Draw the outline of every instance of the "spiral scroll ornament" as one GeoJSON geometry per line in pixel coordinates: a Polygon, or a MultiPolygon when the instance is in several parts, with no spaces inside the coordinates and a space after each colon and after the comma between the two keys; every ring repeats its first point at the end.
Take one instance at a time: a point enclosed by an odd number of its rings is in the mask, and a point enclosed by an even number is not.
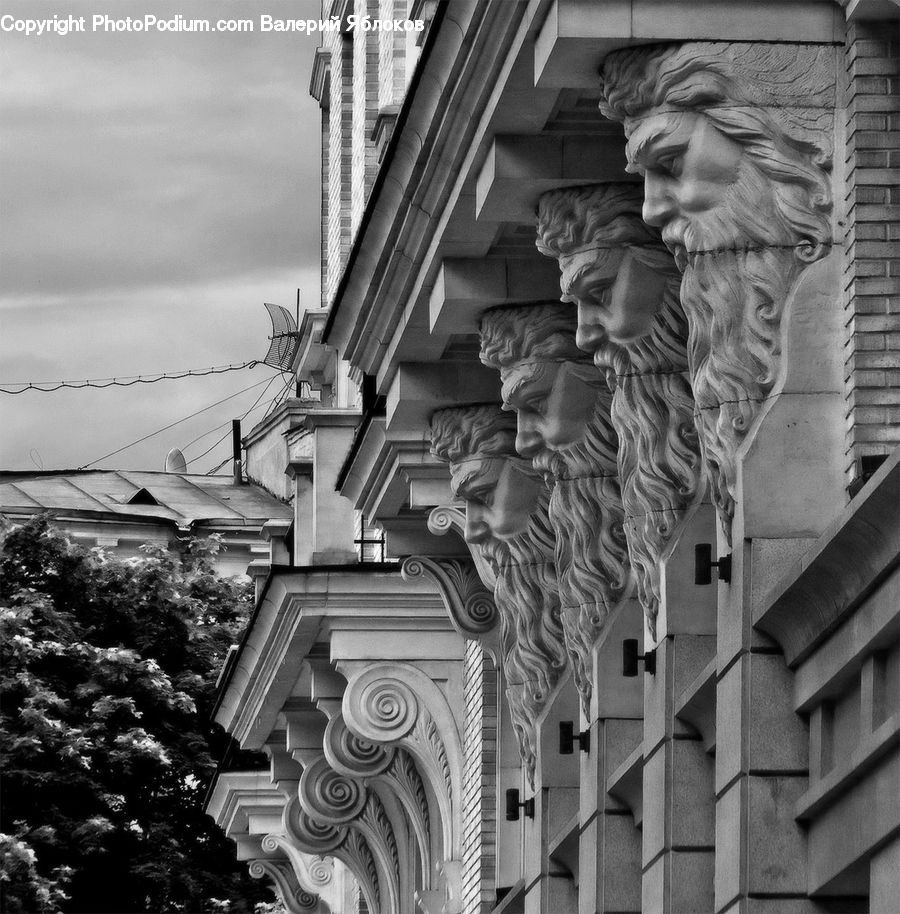
{"type": "Polygon", "coordinates": [[[366,799],[366,790],[360,782],[334,770],[326,758],[322,757],[311,765],[305,768],[299,782],[298,793],[302,806],[315,818],[338,824],[344,824],[351,821],[359,815],[365,805],[366,799]]]}
{"type": "Polygon", "coordinates": [[[350,731],[342,717],[334,717],[327,725],[324,737],[324,750],[326,759],[334,770],[340,774],[353,778],[372,777],[385,771],[391,765],[396,751],[391,747],[372,742],[359,737],[350,731]]]}
{"type": "Polygon", "coordinates": [[[491,594],[487,591],[470,563],[457,560],[447,560],[437,561],[429,558],[416,556],[405,559],[401,567],[401,574],[406,581],[425,576],[434,581],[440,592],[446,609],[455,627],[464,637],[475,638],[492,630],[498,622],[498,613],[491,594]]]}
{"type": "Polygon", "coordinates": [[[373,673],[364,673],[351,684],[344,696],[346,718],[348,705],[352,713],[352,724],[357,732],[361,732],[372,741],[380,743],[394,742],[411,732],[419,713],[418,699],[408,685],[395,678],[383,676],[378,670],[373,673]]]}
{"type": "Polygon", "coordinates": [[[307,891],[299,885],[289,863],[278,861],[254,860],[249,863],[248,871],[252,878],[261,879],[265,877],[271,879],[285,907],[290,914],[301,914],[308,911],[315,911],[319,900],[318,896],[307,891]]]}
{"type": "Polygon", "coordinates": [[[333,862],[321,858],[310,861],[308,868],[310,881],[317,886],[325,886],[331,883],[334,871],[333,862]]]}
{"type": "Polygon", "coordinates": [[[346,827],[318,821],[301,807],[299,797],[294,795],[288,802],[283,811],[283,824],[285,833],[303,852],[314,854],[323,854],[335,850],[344,840],[347,833],[346,827]]]}

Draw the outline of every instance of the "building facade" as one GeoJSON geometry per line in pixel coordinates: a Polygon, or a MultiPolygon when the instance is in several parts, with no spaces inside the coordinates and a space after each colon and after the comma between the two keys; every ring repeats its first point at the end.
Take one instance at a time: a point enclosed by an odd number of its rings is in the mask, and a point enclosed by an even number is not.
{"type": "Polygon", "coordinates": [[[900,907],[900,122],[900,8],[887,0],[702,3],[698,0],[332,1],[310,85],[322,111],[322,308],[304,319],[295,372],[319,398],[289,401],[246,438],[248,475],[294,500],[293,524],[272,539],[272,560],[248,631],[223,673],[216,717],[244,748],[266,751],[267,771],[220,771],[207,806],[255,874],[272,878],[289,911],[400,912],[894,912],[900,907]]]}

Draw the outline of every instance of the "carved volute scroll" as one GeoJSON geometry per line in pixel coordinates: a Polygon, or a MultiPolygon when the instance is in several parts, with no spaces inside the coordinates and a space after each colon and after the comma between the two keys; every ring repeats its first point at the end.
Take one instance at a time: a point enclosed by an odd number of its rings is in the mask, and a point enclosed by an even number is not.
{"type": "Polygon", "coordinates": [[[529,460],[524,460],[515,453],[515,419],[495,405],[478,405],[440,410],[433,416],[431,426],[432,452],[449,463],[454,494],[466,502],[465,538],[470,545],[479,548],[495,579],[494,598],[500,616],[499,651],[503,666],[512,721],[527,776],[533,782],[537,753],[537,723],[567,665],[554,560],[554,539],[549,522],[549,492],[529,460]]]}
{"type": "MultiPolygon", "coordinates": [[[[436,507],[430,512],[427,523],[428,530],[432,533],[441,536],[454,531],[461,539],[465,540],[465,506],[459,507],[455,505],[446,505],[436,507]]],[[[488,591],[492,593],[496,585],[496,576],[486,559],[479,544],[473,543],[466,543],[479,577],[488,591]]]]}
{"type": "Polygon", "coordinates": [[[299,796],[294,796],[285,805],[282,818],[282,828],[287,839],[298,850],[308,854],[328,855],[340,860],[345,864],[356,879],[371,911],[381,911],[381,888],[373,854],[366,839],[357,828],[344,825],[335,825],[319,822],[303,809],[299,796]]]}
{"type": "Polygon", "coordinates": [[[710,470],[713,493],[727,537],[731,537],[740,450],[755,430],[768,400],[777,393],[784,376],[785,305],[808,265],[830,254],[832,242],[831,166],[835,78],[834,48],[811,44],[690,42],[628,49],[612,53],[604,63],[601,109],[606,116],[624,122],[630,167],[645,176],[644,220],[659,228],[683,275],[680,296],[689,327],[689,364],[704,455],[710,470]]]}
{"type": "Polygon", "coordinates": [[[326,759],[333,770],[349,778],[366,778],[380,774],[389,768],[394,760],[395,752],[393,747],[363,739],[351,732],[341,716],[336,716],[326,725],[323,746],[326,759]]]}
{"type": "Polygon", "coordinates": [[[426,576],[437,584],[452,624],[463,636],[470,639],[477,639],[493,630],[498,620],[498,614],[491,595],[481,581],[473,565],[468,562],[452,559],[433,560],[427,557],[416,556],[404,559],[400,572],[405,580],[426,576]]]}
{"type": "Polygon", "coordinates": [[[611,395],[589,356],[576,347],[576,317],[572,308],[559,302],[535,306],[498,308],[486,312],[481,323],[481,360],[501,372],[504,406],[515,411],[517,418],[516,451],[532,459],[534,467],[552,481],[549,515],[555,537],[555,555],[566,643],[571,654],[575,682],[581,697],[584,713],[588,717],[593,685],[593,651],[611,611],[632,595],[634,589],[624,530],[624,514],[617,465],[618,440],[610,419],[611,395]]]}
{"type": "Polygon", "coordinates": [[[427,782],[438,808],[442,847],[435,857],[446,860],[455,858],[459,852],[459,817],[462,777],[462,746],[457,720],[445,694],[430,678],[413,665],[404,663],[375,663],[360,671],[348,672],[348,686],[344,694],[342,714],[349,729],[358,736],[374,743],[388,743],[405,748],[413,758],[421,778],[427,782]]]}
{"type": "Polygon", "coordinates": [[[289,914],[309,914],[319,908],[319,897],[305,889],[300,883],[292,865],[287,859],[257,859],[250,862],[248,867],[250,876],[257,879],[268,877],[272,882],[278,895],[289,914]]]}
{"type": "Polygon", "coordinates": [[[638,593],[651,634],[654,638],[661,599],[661,564],[706,491],[699,439],[695,423],[695,406],[688,373],[687,325],[678,296],[680,276],[656,229],[641,221],[642,189],[635,184],[602,184],[553,190],[541,196],[538,207],[537,246],[543,254],[556,258],[560,263],[562,300],[577,306],[577,345],[592,356],[613,389],[610,417],[619,438],[618,462],[629,554],[637,579],[638,593]]]}
{"type": "Polygon", "coordinates": [[[295,847],[288,837],[278,834],[270,834],[263,837],[261,844],[262,850],[269,854],[286,856],[290,862],[301,887],[311,895],[325,896],[334,881],[334,861],[330,858],[306,854],[295,847]]]}

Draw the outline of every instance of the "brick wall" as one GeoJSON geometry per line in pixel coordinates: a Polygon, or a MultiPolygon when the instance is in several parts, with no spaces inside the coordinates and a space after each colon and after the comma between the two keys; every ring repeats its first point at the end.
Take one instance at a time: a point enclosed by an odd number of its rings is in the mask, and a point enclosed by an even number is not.
{"type": "Polygon", "coordinates": [[[496,799],[497,674],[490,659],[476,642],[468,641],[466,647],[464,691],[465,699],[463,734],[464,746],[462,815],[463,819],[462,914],[485,914],[493,908],[496,852],[496,799]]]}
{"type": "MultiPolygon", "coordinates": [[[[371,138],[378,110],[379,44],[380,32],[353,29],[353,68],[351,202],[351,233],[355,234],[360,222],[367,198],[374,179],[377,163],[376,150],[371,138]]],[[[361,18],[368,14],[374,20],[380,17],[378,0],[354,0],[354,12],[361,18]]]]}
{"type": "MultiPolygon", "coordinates": [[[[406,49],[409,33],[403,32],[386,31],[380,33],[378,53],[379,53],[378,102],[379,108],[383,108],[401,103],[406,85],[406,49]]],[[[408,3],[404,0],[380,0],[380,19],[406,19],[408,14],[408,3]]]]}
{"type": "Polygon", "coordinates": [[[330,88],[329,138],[327,268],[327,303],[333,299],[350,248],[351,234],[351,134],[353,83],[352,79],[353,53],[352,37],[335,32],[322,33],[332,53],[330,88]]]}
{"type": "Polygon", "coordinates": [[[848,392],[848,467],[853,467],[862,456],[889,454],[900,442],[900,150],[900,45],[895,22],[862,22],[849,23],[845,57],[848,75],[846,174],[847,231],[845,272],[847,343],[845,375],[848,392]]]}

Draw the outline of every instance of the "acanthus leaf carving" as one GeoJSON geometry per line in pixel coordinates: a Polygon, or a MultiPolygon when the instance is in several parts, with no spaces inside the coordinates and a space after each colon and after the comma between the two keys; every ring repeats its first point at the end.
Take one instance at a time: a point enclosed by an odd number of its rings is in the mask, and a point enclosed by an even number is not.
{"type": "Polygon", "coordinates": [[[492,630],[497,624],[498,614],[491,595],[486,589],[472,565],[456,559],[436,560],[422,556],[413,556],[404,560],[401,567],[401,573],[405,581],[424,576],[436,582],[453,625],[465,638],[476,639],[492,630]]]}

